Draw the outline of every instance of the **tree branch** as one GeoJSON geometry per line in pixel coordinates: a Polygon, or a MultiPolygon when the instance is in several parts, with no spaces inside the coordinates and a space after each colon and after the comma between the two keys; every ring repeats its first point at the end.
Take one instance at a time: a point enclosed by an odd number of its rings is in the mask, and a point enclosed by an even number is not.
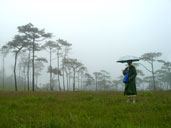
{"type": "Polygon", "coordinates": [[[139,63],[141,65],[148,71],[152,73],[152,71],[150,70],[145,66],[143,64],[139,63]]]}

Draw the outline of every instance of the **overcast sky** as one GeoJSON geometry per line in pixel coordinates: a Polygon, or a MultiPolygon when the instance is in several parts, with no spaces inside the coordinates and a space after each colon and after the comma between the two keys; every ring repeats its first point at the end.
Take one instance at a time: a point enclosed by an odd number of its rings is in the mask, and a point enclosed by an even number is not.
{"type": "Polygon", "coordinates": [[[148,52],[163,52],[163,59],[170,59],[171,55],[171,0],[0,0],[0,40],[1,46],[11,39],[17,32],[17,27],[31,22],[32,24],[41,29],[44,28],[46,32],[50,32],[54,34],[54,40],[61,38],[73,44],[72,49],[71,56],[76,58],[86,65],[91,73],[102,69],[106,70],[112,74],[113,79],[119,75],[124,65],[116,63],[116,60],[123,55],[133,55],[138,56],[148,52]]]}

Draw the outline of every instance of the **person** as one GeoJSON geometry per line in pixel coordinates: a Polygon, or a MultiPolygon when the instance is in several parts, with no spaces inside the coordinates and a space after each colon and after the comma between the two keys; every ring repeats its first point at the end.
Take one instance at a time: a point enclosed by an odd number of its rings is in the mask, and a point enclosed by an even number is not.
{"type": "Polygon", "coordinates": [[[124,75],[128,73],[128,79],[126,84],[125,82],[125,86],[124,95],[126,95],[128,97],[127,102],[131,102],[130,101],[131,96],[133,99],[133,103],[136,103],[136,98],[137,92],[136,87],[136,83],[135,78],[136,80],[136,75],[137,75],[135,67],[132,65],[132,61],[128,61],[127,64],[128,62],[128,67],[126,67],[123,71],[123,75],[124,75]]]}

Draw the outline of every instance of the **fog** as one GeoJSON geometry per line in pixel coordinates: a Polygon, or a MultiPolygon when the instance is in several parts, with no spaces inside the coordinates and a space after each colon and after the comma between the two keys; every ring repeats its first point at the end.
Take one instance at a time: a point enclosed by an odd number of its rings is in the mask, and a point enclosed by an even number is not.
{"type": "MultiPolygon", "coordinates": [[[[111,75],[111,79],[115,79],[122,74],[121,72],[125,66],[124,64],[116,63],[116,60],[122,56],[127,55],[134,55],[138,57],[145,53],[152,52],[162,52],[163,54],[160,58],[171,62],[170,42],[171,42],[171,0],[97,0],[33,0],[1,0],[0,5],[0,48],[9,41],[13,39],[14,35],[17,34],[17,27],[26,24],[31,23],[36,27],[43,29],[47,32],[53,33],[53,36],[52,40],[56,40],[60,38],[66,40],[73,45],[69,56],[77,59],[85,65],[90,73],[102,70],[108,71],[111,75]]],[[[7,74],[11,72],[12,73],[13,60],[14,56],[8,55],[6,59],[7,74]]],[[[40,78],[43,83],[47,83],[49,79],[45,72],[40,78]]],[[[45,52],[40,54],[49,57],[49,55],[45,52]]],[[[144,74],[149,74],[144,70],[144,74]]],[[[160,67],[160,65],[155,65],[156,67],[160,67]]]]}

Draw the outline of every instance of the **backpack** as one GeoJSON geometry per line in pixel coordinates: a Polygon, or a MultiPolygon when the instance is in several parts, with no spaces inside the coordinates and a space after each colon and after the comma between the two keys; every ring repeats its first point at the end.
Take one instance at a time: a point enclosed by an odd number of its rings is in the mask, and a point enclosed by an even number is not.
{"type": "Polygon", "coordinates": [[[128,72],[124,75],[123,82],[124,83],[128,83],[128,75],[129,77],[128,72]]]}

